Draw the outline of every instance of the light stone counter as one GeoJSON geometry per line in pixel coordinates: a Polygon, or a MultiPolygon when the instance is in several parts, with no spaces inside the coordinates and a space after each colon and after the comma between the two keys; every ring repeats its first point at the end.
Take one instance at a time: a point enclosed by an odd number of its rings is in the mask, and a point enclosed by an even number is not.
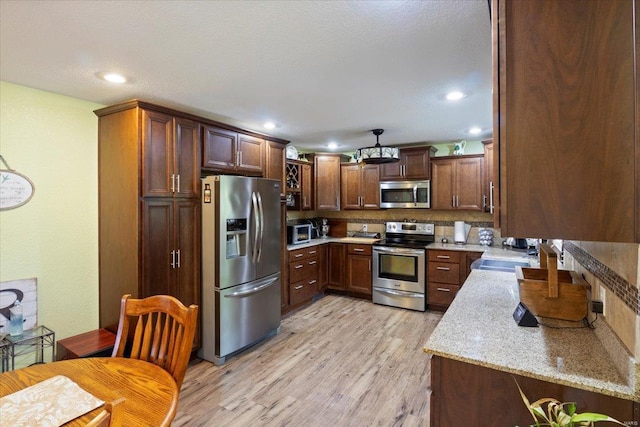
{"type": "Polygon", "coordinates": [[[368,238],[344,237],[340,238],[332,237],[328,237],[326,238],[322,238],[312,239],[310,242],[306,243],[291,245],[287,245],[287,250],[293,250],[305,248],[324,244],[331,243],[344,243],[367,244],[372,244],[380,239],[368,238]]]}
{"type": "MultiPolygon", "coordinates": [[[[512,315],[519,301],[517,281],[513,273],[473,270],[424,347],[425,352],[447,358],[485,367],[626,399],[640,401],[640,391],[632,379],[623,378],[593,330],[585,328],[577,329],[553,329],[549,327],[518,327],[512,315]],[[558,358],[562,358],[562,362],[558,364],[558,358]]],[[[541,322],[561,326],[581,326],[581,323],[556,321],[542,318],[541,322]]],[[[596,320],[595,327],[599,327],[596,320]]]]}

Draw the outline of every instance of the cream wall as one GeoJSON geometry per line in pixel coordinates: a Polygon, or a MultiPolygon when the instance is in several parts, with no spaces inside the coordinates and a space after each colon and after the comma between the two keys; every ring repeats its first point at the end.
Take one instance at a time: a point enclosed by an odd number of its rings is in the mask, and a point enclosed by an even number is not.
{"type": "Polygon", "coordinates": [[[58,339],[96,328],[98,324],[98,238],[97,179],[97,118],[93,113],[100,105],[0,81],[0,152],[11,168],[31,179],[35,188],[34,196],[27,204],[12,210],[0,211],[0,281],[37,277],[38,294],[38,322],[54,330],[58,339]]]}

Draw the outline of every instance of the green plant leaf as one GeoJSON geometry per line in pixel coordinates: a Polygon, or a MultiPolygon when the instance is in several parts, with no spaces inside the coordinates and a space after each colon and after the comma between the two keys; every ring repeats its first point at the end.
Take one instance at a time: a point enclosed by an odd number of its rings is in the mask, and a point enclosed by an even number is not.
{"type": "Polygon", "coordinates": [[[606,415],[595,413],[584,412],[580,414],[575,414],[571,419],[572,422],[589,422],[606,421],[613,422],[620,425],[626,425],[613,418],[606,415]]]}

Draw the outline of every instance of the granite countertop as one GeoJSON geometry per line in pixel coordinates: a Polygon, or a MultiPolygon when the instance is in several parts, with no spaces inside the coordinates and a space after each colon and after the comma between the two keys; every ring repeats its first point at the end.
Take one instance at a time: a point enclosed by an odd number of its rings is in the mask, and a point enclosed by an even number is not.
{"type": "Polygon", "coordinates": [[[287,245],[287,250],[294,250],[320,245],[330,243],[344,243],[367,244],[372,244],[380,239],[374,238],[367,238],[345,237],[328,237],[326,238],[322,238],[312,239],[311,242],[292,245],[292,244],[287,245]]]}
{"type": "MultiPolygon", "coordinates": [[[[473,270],[424,347],[424,352],[485,367],[626,399],[640,401],[640,388],[632,377],[624,379],[594,331],[590,329],[557,329],[541,326],[532,328],[517,326],[512,315],[519,301],[517,281],[513,273],[473,270]]],[[[567,322],[544,319],[543,323],[553,324],[557,326],[576,326],[576,322],[567,322]]]]}

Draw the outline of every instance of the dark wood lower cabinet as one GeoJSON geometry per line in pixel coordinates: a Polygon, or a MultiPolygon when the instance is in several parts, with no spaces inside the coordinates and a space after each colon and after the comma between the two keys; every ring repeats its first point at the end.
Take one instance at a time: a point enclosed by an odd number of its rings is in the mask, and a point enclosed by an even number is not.
{"type": "Polygon", "coordinates": [[[346,265],[345,263],[346,257],[346,245],[341,243],[330,243],[328,255],[329,257],[329,267],[328,288],[335,290],[346,290],[346,283],[345,279],[346,275],[345,269],[346,265]]]}
{"type": "Polygon", "coordinates": [[[347,271],[346,290],[348,291],[370,296],[372,295],[372,249],[370,245],[347,244],[347,264],[346,273],[347,271]]]}
{"type": "MultiPolygon", "coordinates": [[[[640,403],[522,376],[433,355],[431,361],[431,391],[430,408],[431,414],[430,427],[439,427],[480,425],[484,427],[525,426],[531,425],[533,420],[521,398],[516,383],[520,385],[530,402],[546,397],[554,398],[562,402],[576,402],[578,412],[594,412],[609,415],[628,425],[639,425],[640,415],[640,403]]],[[[613,425],[612,423],[597,423],[602,426],[613,425]]]]}

